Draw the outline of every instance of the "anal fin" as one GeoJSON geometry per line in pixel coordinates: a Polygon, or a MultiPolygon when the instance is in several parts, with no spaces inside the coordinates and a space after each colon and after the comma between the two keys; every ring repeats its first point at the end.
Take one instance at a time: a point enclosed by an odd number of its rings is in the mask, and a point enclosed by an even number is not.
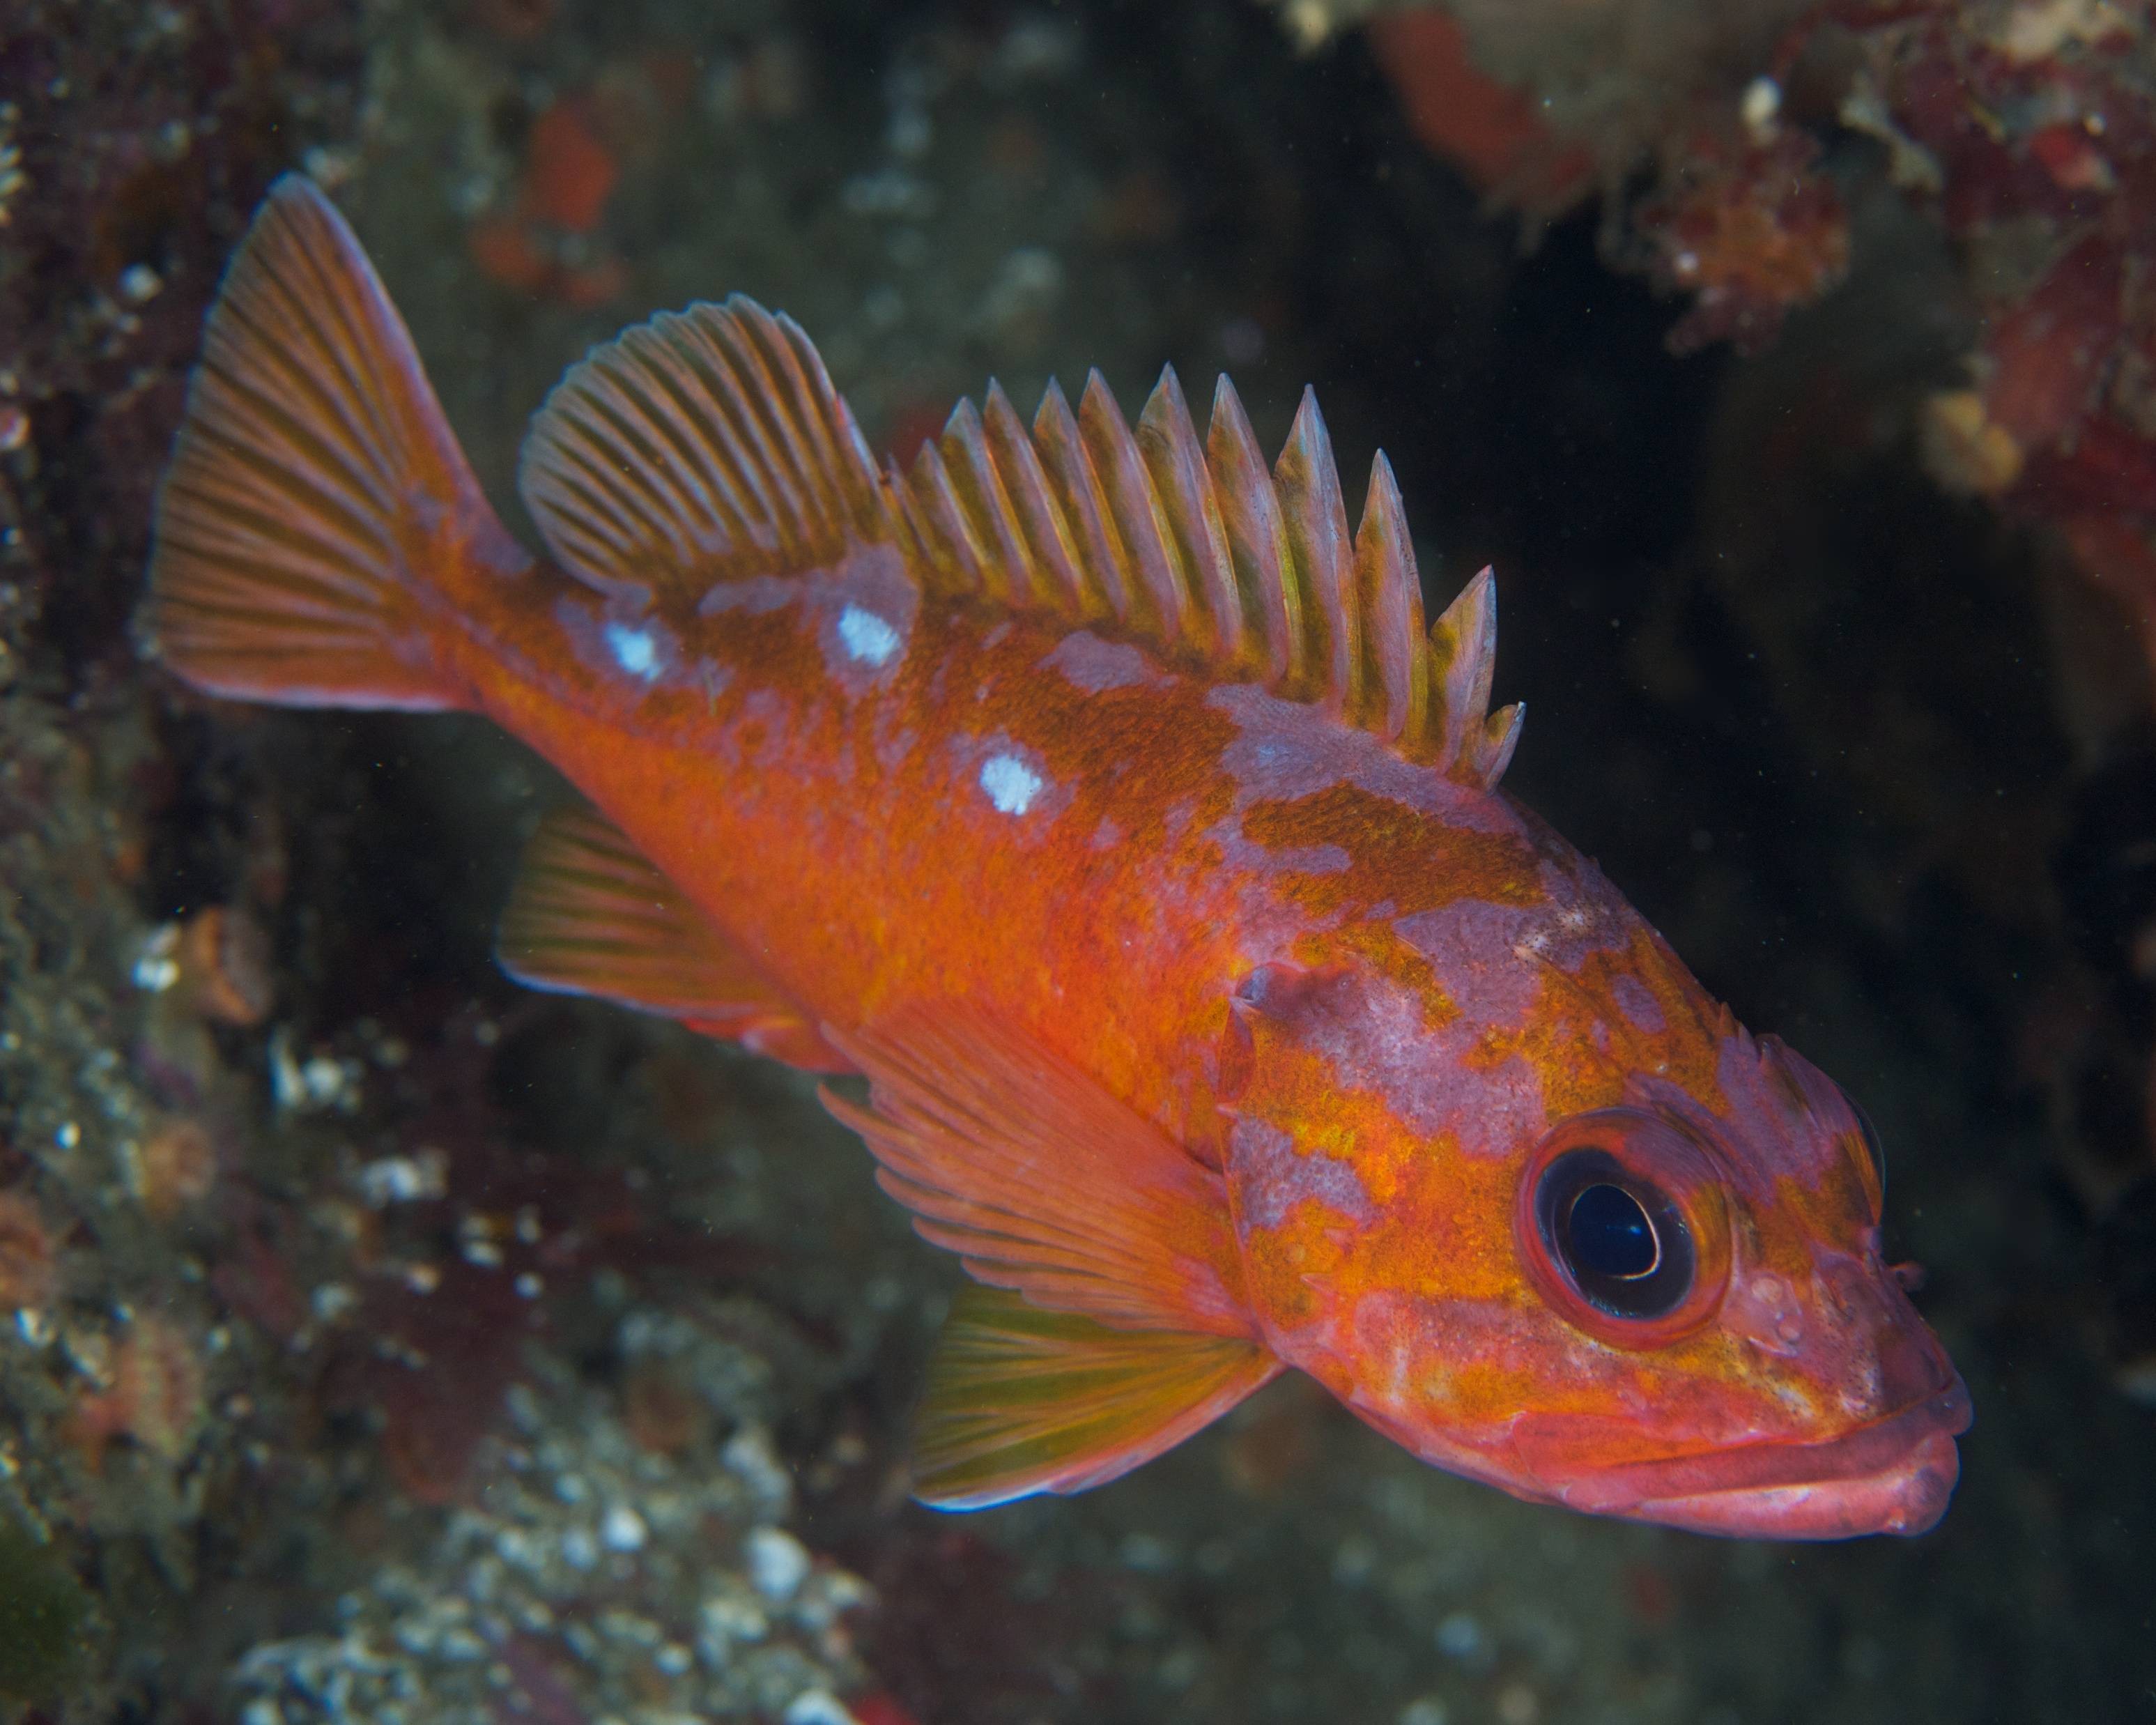
{"type": "Polygon", "coordinates": [[[508,974],[534,988],[590,995],[678,1019],[705,1034],[732,1040],[802,1070],[838,1073],[853,1070],[798,1007],[771,986],[725,935],[613,825],[592,809],[568,809],[547,814],[526,849],[500,925],[496,955],[508,974]]]}
{"type": "Polygon", "coordinates": [[[1043,1491],[1070,1495],[1112,1481],[1177,1445],[1233,1408],[1285,1368],[1252,1341],[1222,1336],[1116,1329],[1075,1313],[1041,1310],[1014,1292],[974,1286],[961,1290],[940,1338],[914,1436],[915,1496],[930,1507],[954,1511],[984,1508],[1043,1491]]]}

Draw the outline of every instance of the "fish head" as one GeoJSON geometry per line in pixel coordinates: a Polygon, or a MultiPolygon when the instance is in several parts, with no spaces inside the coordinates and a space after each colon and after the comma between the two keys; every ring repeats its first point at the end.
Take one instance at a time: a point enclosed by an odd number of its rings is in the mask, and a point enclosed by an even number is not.
{"type": "Polygon", "coordinates": [[[1961,1378],[1880,1250],[1883,1174],[1875,1134],[1840,1086],[1774,1038],[1753,1038],[1722,1009],[1667,1012],[1671,1041],[1611,1062],[1604,1038],[1548,1043],[1535,1060],[1489,1060],[1448,1088],[1466,1100],[1442,1117],[1402,1075],[1444,1056],[1444,1036],[1388,1014],[1392,990],[1345,978],[1270,988],[1228,1167],[1251,1286],[1276,1351],[1320,1378],[1363,1418],[1426,1460],[1535,1501],[1722,1535],[1815,1539],[1928,1530],[1945,1512],[1970,1410],[1961,1378]],[[1280,1073],[1300,1073],[1285,1092],[1263,1093],[1280,1073]]]}
{"type": "Polygon", "coordinates": [[[1527,1493],[1589,1510],[1732,1536],[1822,1538],[1927,1531],[1943,1516],[1958,1472],[1955,1438],[1971,1421],[1963,1381],[1879,1249],[1884,1169],[1873,1130],[1838,1086],[1773,1037],[1754,1040],[1732,1025],[1725,1032],[1718,1111],[1662,1080],[1641,1080],[1626,1103],[1560,1119],[1519,1162],[1512,1232],[1524,1283],[1540,1302],[1547,1400],[1519,1412],[1498,1449],[1527,1493]]]}

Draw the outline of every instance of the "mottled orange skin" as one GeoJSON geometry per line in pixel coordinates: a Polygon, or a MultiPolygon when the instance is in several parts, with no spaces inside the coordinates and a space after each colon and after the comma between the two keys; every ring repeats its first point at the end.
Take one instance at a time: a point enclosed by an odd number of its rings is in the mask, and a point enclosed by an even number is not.
{"type": "Polygon", "coordinates": [[[1928,1525],[1943,1508],[1966,1404],[1952,1368],[1877,1257],[1878,1192],[1853,1113],[1827,1081],[1738,1028],[1589,862],[1510,798],[1455,783],[1315,709],[1167,667],[1135,648],[917,593],[895,548],[861,547],[835,569],[685,590],[655,571],[651,598],[608,598],[492,539],[431,547],[445,580],[433,651],[474,702],[562,769],[816,1021],[851,1030],[894,1010],[961,1001],[1026,1028],[1226,1173],[1256,1337],[1418,1455],[1522,1495],[1722,1531],[1830,1535],[1928,1525]],[[1552,1299],[1528,1260],[1519,1206],[1530,1153],[1561,1121],[1599,1109],[1632,1109],[1702,1144],[1721,1190],[1702,1213],[1727,1287],[1686,1333],[1643,1346],[1552,1299]],[[1921,1407],[1860,1488],[1797,1490],[1802,1465],[1760,1462],[1921,1407]],[[886,624],[896,644],[880,663],[839,628],[849,606],[886,624]]]}

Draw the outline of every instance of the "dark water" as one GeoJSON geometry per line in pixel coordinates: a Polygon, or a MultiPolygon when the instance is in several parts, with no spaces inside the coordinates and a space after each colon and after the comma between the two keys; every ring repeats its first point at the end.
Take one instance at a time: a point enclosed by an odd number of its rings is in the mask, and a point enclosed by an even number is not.
{"type": "Polygon", "coordinates": [[[1820,122],[1854,234],[1851,278],[1754,354],[1669,352],[1682,300],[1655,295],[1591,203],[1532,229],[1417,142],[1359,37],[1298,56],[1277,18],[1241,0],[1153,6],[475,1],[456,7],[39,8],[0,24],[0,132],[28,175],[0,228],[0,396],[28,417],[0,465],[0,1307],[21,1313],[0,1332],[0,1719],[78,1720],[1006,1722],[2123,1720],[2156,1713],[2151,1409],[2129,1392],[2149,1327],[2148,1007],[2133,959],[2152,839],[2146,670],[2133,622],[2025,517],[1944,491],[1918,455],[1919,403],[1958,381],[1983,311],[1937,222],[1887,187],[1878,145],[1820,122]],[[517,991],[490,964],[491,930],[522,835],[560,789],[547,770],[475,721],[260,711],[201,700],[136,658],[129,631],[155,475],[217,264],[271,172],[298,162],[329,187],[377,259],[490,495],[507,507],[522,423],[567,362],[645,312],[740,289],[795,314],[882,449],[907,448],[993,374],[1022,403],[1098,365],[1129,406],[1171,361],[1194,393],[1229,367],[1269,449],[1312,382],[1351,475],[1382,444],[1399,475],[1430,599],[1494,563],[1503,609],[1497,694],[1532,714],[1507,785],[1601,865],[1746,1023],[1781,1033],[1860,1096],[1888,1147],[1888,1255],[1926,1266],[1921,1299],[1976,1400],[1956,1504],[1929,1536],[1816,1548],[1714,1541],[1527,1507],[1424,1468],[1296,1380],[1110,1489],[958,1518],[906,1501],[906,1427],[953,1271],[911,1233],[803,1079],[652,1019],[517,991]]]}

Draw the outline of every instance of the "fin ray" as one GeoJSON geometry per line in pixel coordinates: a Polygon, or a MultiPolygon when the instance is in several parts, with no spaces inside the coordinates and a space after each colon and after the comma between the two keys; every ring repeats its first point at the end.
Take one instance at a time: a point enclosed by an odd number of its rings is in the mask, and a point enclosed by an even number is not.
{"type": "Polygon", "coordinates": [[[1094,1275],[1104,1292],[1091,1315],[1150,1327],[1242,1336],[1250,1333],[1240,1266],[1221,1178],[1141,1114],[1034,1039],[984,1014],[956,1005],[909,1009],[873,1027],[844,1033],[826,1025],[826,1039],[871,1081],[872,1106],[863,1108],[826,1091],[825,1106],[868,1142],[886,1191],[915,1211],[918,1231],[960,1253],[978,1278],[1045,1298],[1044,1276],[1094,1275]]]}
{"type": "Polygon", "coordinates": [[[521,559],[484,501],[421,367],[408,334],[344,219],[309,182],[289,174],[274,187],[233,259],[208,321],[172,459],[160,488],[144,631],[151,647],[183,678],[210,692],[290,704],[437,708],[462,705],[463,691],[439,661],[424,609],[424,585],[443,572],[437,561],[472,547],[512,568],[521,559]]]}
{"type": "Polygon", "coordinates": [[[668,589],[698,600],[713,581],[789,572],[837,561],[850,543],[887,542],[897,533],[893,503],[851,416],[807,337],[787,320],[737,295],[720,305],[701,302],[680,313],[662,313],[597,348],[566,374],[533,420],[520,461],[519,486],[552,551],[572,572],[602,591],[668,589]]]}
{"type": "Polygon", "coordinates": [[[1458,603],[1426,634],[1419,572],[1397,482],[1383,454],[1375,458],[1360,526],[1351,536],[1337,465],[1313,393],[1306,389],[1287,441],[1269,475],[1260,461],[1239,398],[1224,377],[1215,388],[1210,426],[1201,444],[1173,368],[1167,368],[1132,429],[1098,372],[1090,374],[1076,414],[1051,381],[1027,437],[993,385],[985,415],[963,403],[903,475],[893,469],[921,567],[938,591],[1054,614],[1072,629],[1102,622],[1168,660],[1225,681],[1255,680],[1289,699],[1310,701],[1464,783],[1494,788],[1517,739],[1518,709],[1500,721],[1487,707],[1495,636],[1454,627],[1492,616],[1486,592],[1458,603]]]}
{"type": "Polygon", "coordinates": [[[744,959],[731,941],[614,827],[594,810],[571,807],[546,815],[526,849],[498,928],[497,956],[506,972],[538,989],[587,994],[679,1019],[706,1035],[734,1040],[809,1070],[844,1071],[850,1068],[823,1040],[806,1016],[744,959]]]}
{"type": "Polygon", "coordinates": [[[922,1502],[943,1510],[977,1510],[1043,1491],[1069,1495],[1106,1483],[1175,1445],[1229,1410],[1285,1368],[1252,1342],[1224,1337],[1115,1329],[1072,1312],[1041,1311],[1013,1293],[969,1286],[958,1294],[932,1360],[914,1442],[915,1493],[922,1502]]]}

